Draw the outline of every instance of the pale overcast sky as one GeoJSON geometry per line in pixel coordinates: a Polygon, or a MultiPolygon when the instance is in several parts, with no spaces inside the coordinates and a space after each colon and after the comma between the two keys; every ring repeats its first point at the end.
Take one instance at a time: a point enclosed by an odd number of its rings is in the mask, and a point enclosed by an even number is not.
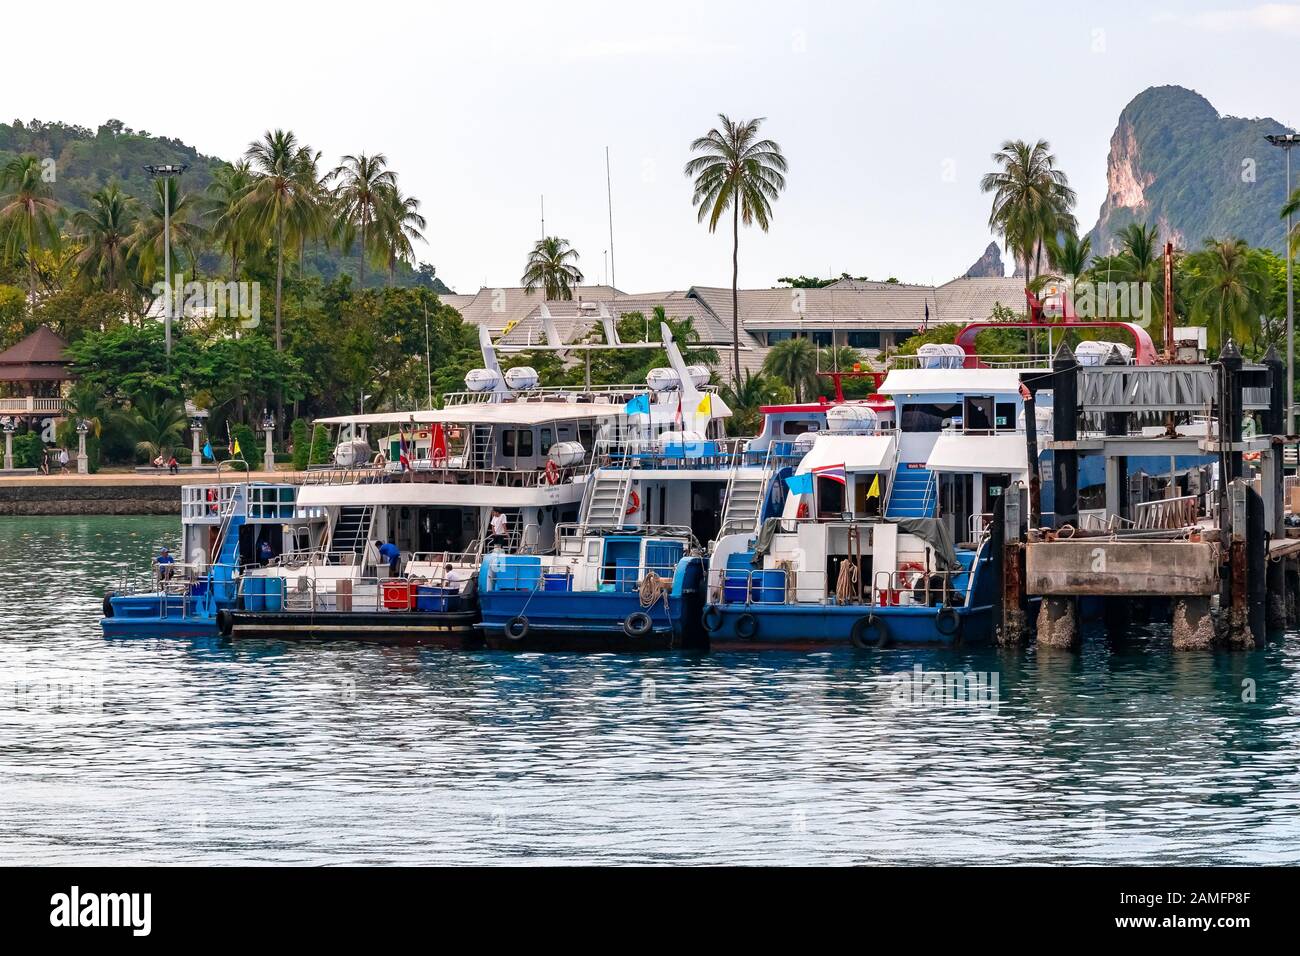
{"type": "Polygon", "coordinates": [[[253,2],[148,4],[112,3],[18,4],[6,10],[5,47],[0,115],[96,125],[111,117],[231,160],[268,127],[289,127],[333,162],[344,152],[383,151],[429,216],[428,245],[417,250],[457,292],[518,283],[527,249],[539,234],[539,196],[545,194],[546,230],[575,244],[589,281],[605,279],[606,219],[605,146],[611,148],[617,284],[632,292],[730,284],[730,238],[697,225],[683,168],[690,140],[708,130],[718,113],[768,117],[764,131],[783,145],[791,170],[769,234],[747,229],[741,236],[741,284],[773,286],[781,275],[834,273],[940,283],[963,271],[988,244],[988,204],[977,185],[1003,139],[1047,137],[1079,193],[1081,227],[1091,228],[1104,195],[1107,143],[1124,104],[1149,85],[1178,84],[1197,89],[1224,114],[1273,117],[1293,127],[1300,123],[1296,57],[1300,42],[1300,4],[1117,2],[778,3],[720,0],[644,4],[503,2],[350,4],[253,2]]]}

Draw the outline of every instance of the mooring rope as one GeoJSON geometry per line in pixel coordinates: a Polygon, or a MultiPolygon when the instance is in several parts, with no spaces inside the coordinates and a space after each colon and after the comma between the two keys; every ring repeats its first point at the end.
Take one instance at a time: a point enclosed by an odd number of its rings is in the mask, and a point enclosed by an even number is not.
{"type": "Polygon", "coordinates": [[[842,605],[847,605],[856,594],[859,574],[858,565],[844,558],[840,564],[835,591],[837,602],[842,605]]]}
{"type": "Polygon", "coordinates": [[[649,570],[639,586],[640,605],[644,608],[649,608],[662,598],[665,610],[669,610],[669,596],[671,584],[670,580],[659,575],[655,572],[649,570]]]}

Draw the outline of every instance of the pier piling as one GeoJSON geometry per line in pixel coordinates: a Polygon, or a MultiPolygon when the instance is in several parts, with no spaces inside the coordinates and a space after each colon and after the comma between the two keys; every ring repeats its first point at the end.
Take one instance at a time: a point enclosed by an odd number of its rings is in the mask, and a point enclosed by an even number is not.
{"type": "Polygon", "coordinates": [[[1041,646],[1065,649],[1072,649],[1078,646],[1080,638],[1078,623],[1078,613],[1077,598],[1069,596],[1044,596],[1041,601],[1037,627],[1037,642],[1041,646]]]}

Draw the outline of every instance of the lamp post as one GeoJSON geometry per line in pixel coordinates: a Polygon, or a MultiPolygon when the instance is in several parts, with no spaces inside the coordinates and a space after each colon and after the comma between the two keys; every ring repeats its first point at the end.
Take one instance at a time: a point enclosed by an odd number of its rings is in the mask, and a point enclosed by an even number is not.
{"type": "MultiPolygon", "coordinates": [[[[1292,219],[1288,212],[1284,238],[1286,261],[1287,358],[1287,378],[1286,425],[1288,434],[1296,434],[1295,412],[1295,337],[1293,283],[1293,258],[1291,248],[1292,219]]],[[[1300,141],[1300,134],[1290,133],[1286,134],[1272,134],[1265,137],[1269,143],[1283,149],[1286,160],[1286,173],[1285,200],[1289,200],[1291,193],[1291,151],[1300,141]]]]}
{"type": "Polygon", "coordinates": [[[191,417],[189,427],[191,431],[192,438],[191,457],[191,468],[198,468],[202,463],[202,453],[199,442],[204,423],[203,418],[196,415],[191,417]]]}
{"type": "Polygon", "coordinates": [[[265,444],[263,464],[263,469],[268,472],[273,472],[275,468],[275,455],[273,447],[273,435],[276,425],[275,416],[265,409],[264,410],[261,426],[265,436],[265,444]]]}
{"type": "Polygon", "coordinates": [[[14,470],[13,455],[13,436],[17,429],[17,423],[12,417],[5,417],[2,421],[2,425],[5,438],[5,456],[3,470],[8,471],[14,470]]]}
{"type": "Polygon", "coordinates": [[[81,476],[89,473],[88,458],[86,447],[87,435],[90,429],[89,423],[83,418],[78,418],[76,424],[76,430],[78,438],[77,471],[81,476]]]}
{"type": "Polygon", "coordinates": [[[169,180],[178,177],[188,168],[188,164],[151,164],[144,167],[151,178],[164,180],[163,192],[164,204],[164,263],[166,300],[165,311],[165,342],[166,356],[170,357],[172,338],[172,309],[173,303],[172,280],[170,261],[170,189],[169,180]]]}

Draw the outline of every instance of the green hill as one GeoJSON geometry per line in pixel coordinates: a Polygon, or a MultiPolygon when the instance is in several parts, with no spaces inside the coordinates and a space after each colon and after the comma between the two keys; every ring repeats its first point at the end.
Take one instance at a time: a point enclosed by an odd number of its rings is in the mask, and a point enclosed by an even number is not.
{"type": "MultiPolygon", "coordinates": [[[[128,128],[120,120],[110,120],[94,130],[58,122],[16,121],[10,124],[0,123],[0,164],[21,153],[54,160],[54,195],[69,211],[86,207],[86,197],[116,179],[127,193],[143,200],[151,186],[144,165],[171,163],[188,164],[181,186],[185,192],[201,193],[212,182],[214,171],[227,162],[223,159],[204,155],[178,140],[128,128]]],[[[357,274],[356,258],[333,249],[309,250],[305,267],[328,281],[344,271],[357,274]]],[[[440,293],[452,292],[436,276],[433,266],[422,263],[416,268],[400,262],[395,274],[396,285],[428,288],[440,293]]],[[[367,276],[367,286],[385,285],[388,274],[372,270],[367,276]]],[[[214,253],[200,259],[205,271],[215,271],[220,266],[214,253]]]]}
{"type": "MultiPolygon", "coordinates": [[[[1278,215],[1285,196],[1285,162],[1283,152],[1266,141],[1265,135],[1291,131],[1272,118],[1246,119],[1221,115],[1202,95],[1183,87],[1167,86],[1146,89],[1125,106],[1111,140],[1107,166],[1108,193],[1092,233],[1094,251],[1112,251],[1111,237],[1126,224],[1135,221],[1158,224],[1162,233],[1184,248],[1196,248],[1205,238],[1240,237],[1252,245],[1282,251],[1284,227],[1278,215]]],[[[1293,183],[1300,180],[1300,155],[1293,157],[1293,183]]]]}

